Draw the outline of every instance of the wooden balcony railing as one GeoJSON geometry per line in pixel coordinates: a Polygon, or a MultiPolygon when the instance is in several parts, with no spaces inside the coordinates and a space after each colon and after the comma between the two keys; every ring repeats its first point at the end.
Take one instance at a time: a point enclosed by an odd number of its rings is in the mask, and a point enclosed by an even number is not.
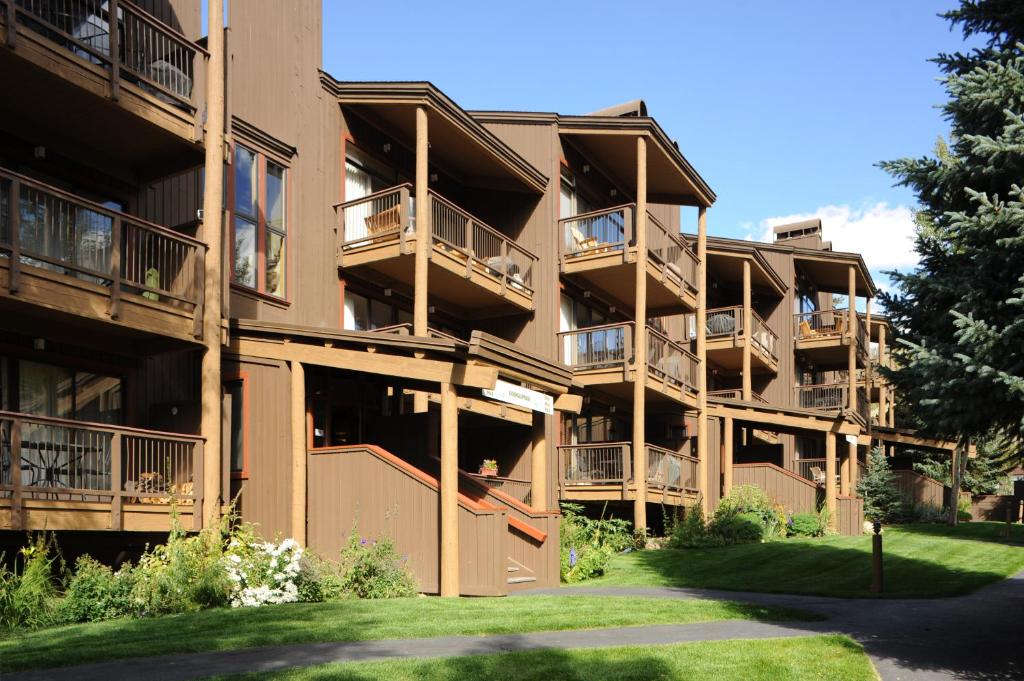
{"type": "Polygon", "coordinates": [[[624,364],[631,360],[633,356],[634,325],[631,321],[590,327],[559,333],[561,359],[563,363],[577,370],[595,369],[624,364]]]}
{"type": "Polygon", "coordinates": [[[847,332],[848,322],[848,312],[844,309],[834,309],[836,310],[817,311],[802,313],[795,313],[794,318],[794,335],[797,340],[828,336],[842,336],[847,332]]]}
{"type": "MultiPolygon", "coordinates": [[[[793,469],[796,474],[816,484],[824,485],[826,480],[825,474],[826,468],[826,458],[800,458],[793,461],[793,469]]],[[[836,474],[838,483],[838,456],[836,474]]]]}
{"type": "Polygon", "coordinates": [[[700,360],[688,350],[653,328],[647,326],[647,360],[650,371],[664,378],[693,392],[698,391],[699,379],[699,373],[701,369],[700,360]]]}
{"type": "Polygon", "coordinates": [[[667,268],[668,272],[674,275],[693,293],[698,293],[698,282],[699,260],[679,234],[673,234],[658,220],[648,211],[647,216],[647,243],[649,255],[652,261],[667,268]]]}
{"type": "MultiPolygon", "coordinates": [[[[732,389],[709,391],[708,394],[709,397],[717,397],[727,399],[742,400],[742,389],[732,389]]],[[[752,391],[751,396],[752,401],[763,404],[768,404],[768,401],[759,393],[752,391]]]]}
{"type": "MultiPolygon", "coordinates": [[[[501,282],[503,289],[511,287],[533,294],[532,273],[538,258],[511,239],[431,190],[428,195],[433,246],[455,253],[465,261],[467,278],[476,270],[501,282]]],[[[340,250],[345,251],[398,238],[401,252],[406,252],[406,241],[416,234],[417,201],[411,193],[412,185],[407,183],[338,205],[340,240],[340,250]]]]}
{"type": "Polygon", "coordinates": [[[16,40],[15,25],[24,26],[54,42],[78,57],[109,72],[111,85],[111,96],[117,99],[121,81],[133,83],[159,100],[195,114],[199,108],[197,99],[202,89],[196,79],[203,76],[208,53],[198,45],[127,0],[0,0],[4,6],[8,46],[16,40]],[[111,23],[116,24],[117,30],[110,30],[111,23]]]}
{"type": "Polygon", "coordinates": [[[453,249],[466,257],[467,277],[474,267],[483,268],[489,275],[502,281],[503,285],[533,291],[532,274],[537,257],[514,241],[431,190],[430,194],[431,208],[431,226],[434,244],[453,249]]]}
{"type": "Polygon", "coordinates": [[[754,311],[751,311],[752,327],[751,339],[752,343],[773,359],[778,360],[777,348],[778,344],[778,335],[768,327],[767,323],[754,311]]]}
{"type": "Polygon", "coordinates": [[[857,386],[857,401],[856,410],[859,415],[865,424],[870,423],[871,411],[871,406],[867,391],[863,386],[857,386]]]}
{"type": "MultiPolygon", "coordinates": [[[[406,322],[382,327],[378,327],[371,330],[377,333],[389,333],[397,335],[408,336],[413,335],[413,323],[406,322]]],[[[428,327],[427,333],[429,338],[444,339],[462,342],[462,340],[452,335],[433,328],[428,327]]]]}
{"type": "MultiPolygon", "coordinates": [[[[124,503],[155,504],[194,504],[197,510],[202,503],[203,441],[199,437],[0,411],[0,498],[10,499],[12,528],[19,528],[23,502],[27,499],[78,502],[111,503],[112,529],[119,529],[124,503]]],[[[193,515],[197,530],[201,526],[202,514],[196,511],[193,515]]]]}
{"type": "Polygon", "coordinates": [[[743,306],[732,306],[720,308],[708,309],[706,317],[706,337],[709,339],[725,337],[733,337],[742,335],[744,328],[743,306]]]}
{"type": "Polygon", "coordinates": [[[647,481],[649,486],[662,488],[671,491],[699,491],[698,472],[698,459],[669,450],[651,445],[646,445],[647,457],[647,481]]]}
{"type": "MultiPolygon", "coordinates": [[[[636,204],[626,204],[619,206],[585,213],[558,220],[559,227],[562,237],[560,241],[560,255],[563,262],[574,258],[593,254],[624,251],[628,245],[636,244],[635,231],[636,204]]],[[[697,292],[699,261],[682,237],[671,232],[648,211],[646,223],[648,256],[651,260],[664,268],[692,292],[697,292]]]]}
{"type": "Polygon", "coordinates": [[[831,411],[839,411],[847,407],[848,384],[842,383],[823,384],[798,386],[794,387],[796,405],[798,408],[831,411]]]}
{"type": "Polygon", "coordinates": [[[532,483],[528,480],[523,480],[504,477],[470,474],[471,477],[478,482],[492,489],[496,489],[528,505],[532,505],[532,483]]]}
{"type": "Polygon", "coordinates": [[[632,480],[631,446],[625,442],[606,442],[589,444],[558,446],[560,482],[566,487],[596,485],[619,484],[625,485],[632,480]]]}
{"type": "Polygon", "coordinates": [[[110,289],[112,316],[116,317],[123,292],[186,309],[194,315],[194,335],[201,337],[206,245],[198,240],[76,196],[59,189],[0,168],[0,254],[9,256],[12,291],[17,292],[20,271],[26,265],[78,278],[110,289]]]}

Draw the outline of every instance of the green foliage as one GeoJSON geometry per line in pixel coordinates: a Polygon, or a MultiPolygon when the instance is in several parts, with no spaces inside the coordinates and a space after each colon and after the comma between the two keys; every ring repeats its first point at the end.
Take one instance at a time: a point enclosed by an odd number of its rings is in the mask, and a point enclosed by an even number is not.
{"type": "Polygon", "coordinates": [[[75,564],[74,572],[67,584],[64,595],[59,607],[59,619],[64,623],[91,622],[137,615],[138,609],[132,596],[134,590],[136,574],[129,565],[115,572],[109,567],[86,555],[79,558],[75,564]]]}
{"type": "Polygon", "coordinates": [[[875,520],[885,523],[896,521],[901,518],[902,506],[902,498],[898,489],[895,476],[890,468],[889,462],[880,448],[876,448],[871,451],[867,473],[859,481],[857,487],[858,494],[864,498],[864,517],[868,520],[875,520]]]}
{"type": "Polygon", "coordinates": [[[675,525],[669,539],[668,548],[684,548],[704,546],[707,542],[707,527],[703,511],[701,499],[692,506],[687,508],[683,520],[675,525]]]}
{"type": "Polygon", "coordinates": [[[792,516],[788,523],[788,529],[790,534],[794,536],[815,537],[819,537],[824,535],[827,525],[823,524],[821,516],[815,513],[797,513],[792,516]]]}
{"type": "Polygon", "coordinates": [[[560,561],[561,581],[568,583],[578,582],[604,574],[611,559],[615,554],[635,545],[636,539],[630,531],[630,524],[622,519],[610,518],[590,519],[583,515],[583,506],[565,503],[561,505],[562,517],[560,527],[560,561]]]}
{"type": "MultiPolygon", "coordinates": [[[[342,549],[339,562],[340,586],[341,592],[365,599],[376,599],[414,596],[417,592],[417,585],[415,579],[407,565],[407,558],[397,555],[391,540],[385,538],[375,541],[370,541],[360,536],[354,527],[346,546],[342,549]]],[[[335,587],[330,581],[323,585],[329,592],[335,587]]]]}
{"type": "Polygon", "coordinates": [[[729,545],[759,542],[765,537],[766,528],[760,515],[753,512],[737,512],[728,510],[724,512],[716,512],[708,527],[708,534],[723,545],[729,545]]]}
{"type": "Polygon", "coordinates": [[[300,565],[300,570],[297,581],[298,591],[298,601],[303,602],[326,602],[340,599],[345,596],[343,579],[339,572],[337,564],[324,559],[312,551],[307,549],[303,555],[300,565]]]}
{"type": "Polygon", "coordinates": [[[46,534],[39,534],[20,553],[21,571],[10,571],[0,565],[0,629],[34,628],[50,625],[57,621],[56,590],[53,577],[54,561],[54,548],[52,540],[46,534]]]}
{"type": "Polygon", "coordinates": [[[899,183],[914,190],[919,203],[915,247],[920,257],[916,270],[892,274],[897,292],[881,295],[884,306],[898,333],[894,369],[881,368],[881,373],[893,383],[909,418],[933,433],[959,439],[988,437],[993,432],[1015,440],[1014,455],[1019,462],[1024,431],[1024,365],[1020,360],[1024,339],[1024,207],[1020,186],[1024,171],[1024,22],[1020,3],[1007,0],[961,0],[960,7],[944,15],[965,34],[988,37],[986,46],[968,53],[943,54],[934,60],[944,73],[948,99],[942,108],[951,130],[948,144],[940,140],[932,156],[902,159],[881,164],[899,183]]]}
{"type": "Polygon", "coordinates": [[[760,488],[750,485],[738,485],[731,490],[730,494],[720,500],[719,505],[711,519],[706,523],[700,502],[688,509],[684,520],[677,525],[669,543],[670,548],[716,547],[771,540],[785,536],[785,519],[780,506],[773,502],[760,488]]]}
{"type": "Polygon", "coordinates": [[[721,500],[715,515],[733,512],[739,514],[749,513],[757,516],[763,529],[763,539],[768,540],[784,537],[786,520],[782,507],[769,497],[765,491],[756,485],[738,485],[733,487],[729,494],[721,500]]]}

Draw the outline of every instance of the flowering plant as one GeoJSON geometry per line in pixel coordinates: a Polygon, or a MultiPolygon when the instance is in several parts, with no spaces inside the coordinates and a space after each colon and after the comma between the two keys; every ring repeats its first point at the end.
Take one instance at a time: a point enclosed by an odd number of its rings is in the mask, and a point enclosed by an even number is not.
{"type": "Polygon", "coordinates": [[[300,573],[303,550],[296,540],[288,538],[278,543],[261,541],[253,534],[240,534],[232,537],[225,552],[224,560],[228,577],[231,582],[230,601],[232,607],[257,607],[267,604],[277,604],[299,601],[298,579],[300,573]]]}

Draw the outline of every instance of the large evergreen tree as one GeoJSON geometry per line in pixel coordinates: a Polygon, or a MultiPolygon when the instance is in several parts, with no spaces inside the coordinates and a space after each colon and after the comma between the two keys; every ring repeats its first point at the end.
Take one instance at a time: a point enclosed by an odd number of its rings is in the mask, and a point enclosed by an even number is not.
{"type": "Polygon", "coordinates": [[[882,298],[897,330],[896,369],[886,372],[918,426],[937,435],[961,439],[985,437],[995,432],[1012,437],[1010,450],[1018,456],[1024,429],[1024,197],[1024,3],[1019,0],[962,0],[960,8],[943,15],[967,37],[984,37],[983,46],[965,53],[941,54],[935,61],[944,73],[949,100],[942,108],[951,128],[948,144],[940,141],[933,156],[882,163],[898,182],[915,190],[920,206],[916,242],[921,264],[912,272],[892,273],[898,291],[882,298]]]}

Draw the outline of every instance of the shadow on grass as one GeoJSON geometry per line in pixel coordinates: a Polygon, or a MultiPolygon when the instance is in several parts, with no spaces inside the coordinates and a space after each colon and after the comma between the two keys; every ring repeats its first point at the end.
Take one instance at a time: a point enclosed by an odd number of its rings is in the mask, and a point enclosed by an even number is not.
{"type": "MultiPolygon", "coordinates": [[[[836,537],[814,540],[790,540],[720,548],[644,551],[617,557],[608,577],[594,583],[604,585],[662,586],[862,598],[871,598],[872,566],[871,537],[836,537]]],[[[910,525],[887,530],[883,535],[883,560],[885,580],[884,598],[930,598],[966,594],[1011,575],[1024,568],[1024,549],[1001,538],[999,523],[972,523],[956,530],[942,525],[910,525]]]]}

